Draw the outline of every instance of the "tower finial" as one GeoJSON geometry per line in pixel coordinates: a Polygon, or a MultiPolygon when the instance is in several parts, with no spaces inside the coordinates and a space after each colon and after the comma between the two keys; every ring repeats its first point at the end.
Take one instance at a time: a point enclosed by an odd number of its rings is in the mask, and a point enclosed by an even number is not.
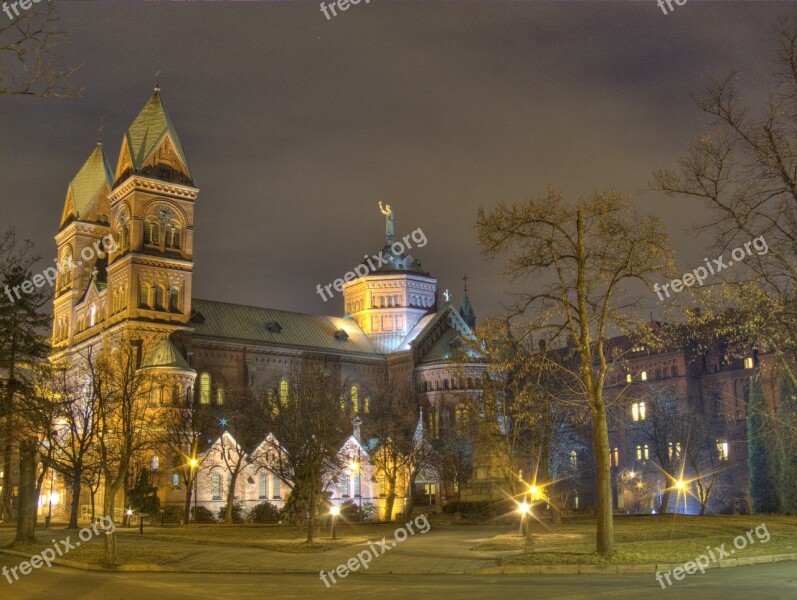
{"type": "Polygon", "coordinates": [[[159,78],[161,70],[160,67],[160,61],[158,61],[157,65],[157,69],[155,75],[155,83],[154,90],[155,94],[160,92],[159,78]]]}
{"type": "Polygon", "coordinates": [[[97,144],[98,146],[102,146],[103,140],[102,141],[104,125],[104,120],[102,116],[101,115],[100,121],[100,125],[98,129],[98,133],[97,144]]]}
{"type": "Polygon", "coordinates": [[[464,291],[466,295],[467,293],[467,280],[469,279],[466,273],[463,277],[464,285],[464,291]]]}

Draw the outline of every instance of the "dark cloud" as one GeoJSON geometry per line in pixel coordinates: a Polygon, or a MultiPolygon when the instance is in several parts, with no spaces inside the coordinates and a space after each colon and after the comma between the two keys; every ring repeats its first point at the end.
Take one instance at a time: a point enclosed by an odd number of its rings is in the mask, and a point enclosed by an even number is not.
{"type": "Polygon", "coordinates": [[[753,101],[765,84],[778,20],[795,12],[795,4],[690,2],[664,16],[654,2],[502,3],[407,3],[371,0],[326,21],[317,3],[152,3],[60,2],[62,21],[72,32],[63,60],[84,65],[76,80],[87,88],[82,99],[66,101],[3,97],[0,106],[0,221],[13,223],[50,256],[68,182],[94,147],[100,116],[105,118],[106,151],[115,162],[123,132],[149,97],[159,61],[164,102],[178,128],[201,193],[197,202],[195,294],[200,297],[333,314],[341,313],[341,302],[323,303],[314,292],[316,284],[332,281],[382,244],[383,219],[375,204],[381,199],[393,205],[401,234],[421,226],[430,242],[416,255],[459,300],[462,274],[468,272],[473,303],[478,316],[498,310],[506,289],[499,266],[481,259],[473,227],[477,207],[542,194],[549,183],[572,196],[611,186],[636,195],[640,209],[660,215],[668,225],[685,267],[702,263],[704,243],[685,231],[703,217],[699,207],[644,191],[654,169],[673,166],[695,134],[708,124],[688,94],[702,88],[707,77],[738,68],[753,101]]]}

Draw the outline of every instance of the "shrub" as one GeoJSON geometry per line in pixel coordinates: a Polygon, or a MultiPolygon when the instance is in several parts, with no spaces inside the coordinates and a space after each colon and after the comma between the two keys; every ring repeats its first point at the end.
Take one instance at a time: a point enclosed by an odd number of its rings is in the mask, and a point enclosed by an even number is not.
{"type": "Polygon", "coordinates": [[[184,519],[184,508],[182,505],[174,504],[166,504],[162,506],[163,512],[163,523],[168,523],[172,524],[179,523],[184,519]]]}
{"type": "Polygon", "coordinates": [[[196,506],[196,511],[197,519],[194,518],[195,508],[191,506],[191,522],[216,522],[212,512],[204,506],[196,506]]]}
{"type": "Polygon", "coordinates": [[[341,513],[342,518],[349,522],[358,522],[364,520],[365,512],[359,505],[352,500],[348,500],[340,505],[341,513]]]}
{"type": "Polygon", "coordinates": [[[487,501],[474,502],[452,501],[443,506],[443,512],[449,514],[460,513],[464,515],[478,513],[486,513],[497,509],[496,503],[487,501]]]}
{"type": "MultiPolygon", "coordinates": [[[[233,523],[239,524],[244,522],[244,507],[242,503],[238,501],[234,501],[232,509],[232,517],[233,523]]],[[[226,504],[220,508],[218,512],[218,520],[222,522],[225,520],[226,510],[226,504]]]]}
{"type": "Polygon", "coordinates": [[[268,502],[263,502],[255,506],[254,506],[249,515],[249,519],[254,523],[259,523],[263,524],[280,522],[282,518],[281,512],[278,507],[268,502]]]}

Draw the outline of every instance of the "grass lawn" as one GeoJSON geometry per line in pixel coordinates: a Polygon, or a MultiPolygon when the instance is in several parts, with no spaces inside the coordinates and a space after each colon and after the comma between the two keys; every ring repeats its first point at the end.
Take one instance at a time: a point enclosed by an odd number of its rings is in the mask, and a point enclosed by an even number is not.
{"type": "Polygon", "coordinates": [[[117,528],[117,532],[121,534],[122,543],[127,535],[167,542],[262,548],[286,552],[319,552],[333,548],[380,539],[384,536],[392,536],[398,524],[394,523],[355,523],[351,524],[341,521],[336,525],[336,539],[332,541],[330,528],[326,526],[316,530],[314,544],[306,543],[306,530],[286,525],[240,525],[204,524],[180,526],[146,527],[142,537],[136,529],[117,528]]]}
{"type": "MultiPolygon", "coordinates": [[[[182,558],[181,554],[170,548],[159,545],[138,544],[134,545],[124,543],[123,538],[118,545],[118,556],[120,564],[164,564],[182,558]]],[[[54,548],[52,539],[61,540],[69,535],[72,546],[78,540],[77,531],[67,531],[61,528],[55,528],[48,531],[36,531],[37,543],[11,546],[15,533],[14,528],[1,528],[0,533],[0,547],[32,555],[40,553],[43,549],[54,548]]],[[[81,542],[79,546],[65,553],[62,558],[68,560],[102,564],[104,557],[104,533],[94,537],[87,542],[81,542]]]]}
{"type": "MultiPolygon", "coordinates": [[[[777,554],[797,553],[797,517],[769,516],[690,516],[681,514],[657,516],[620,516],[614,518],[615,536],[615,554],[609,559],[599,557],[595,552],[595,519],[580,519],[564,520],[561,525],[532,523],[532,541],[526,544],[525,552],[504,558],[502,565],[573,564],[636,564],[683,563],[707,552],[706,546],[717,547],[724,543],[726,551],[734,550],[733,558],[738,558],[777,554]],[[746,536],[746,532],[763,524],[770,535],[768,542],[762,527],[760,540],[755,531],[752,535],[753,544],[746,536]],[[734,548],[734,538],[740,535],[745,537],[746,545],[741,549],[734,548]]],[[[476,550],[508,550],[517,545],[518,536],[507,534],[479,544],[476,550]]]]}

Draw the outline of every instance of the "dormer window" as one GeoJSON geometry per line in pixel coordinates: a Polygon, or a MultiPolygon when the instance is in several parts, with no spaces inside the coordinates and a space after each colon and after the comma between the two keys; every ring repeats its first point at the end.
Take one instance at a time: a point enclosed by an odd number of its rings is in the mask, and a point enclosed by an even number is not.
{"type": "Polygon", "coordinates": [[[335,332],[334,337],[339,340],[341,341],[345,341],[347,340],[349,336],[346,331],[342,330],[344,329],[339,329],[339,330],[335,332]]]}
{"type": "Polygon", "coordinates": [[[271,321],[266,324],[266,327],[270,332],[275,333],[280,333],[282,329],[281,325],[277,322],[275,321],[271,321]]]}

